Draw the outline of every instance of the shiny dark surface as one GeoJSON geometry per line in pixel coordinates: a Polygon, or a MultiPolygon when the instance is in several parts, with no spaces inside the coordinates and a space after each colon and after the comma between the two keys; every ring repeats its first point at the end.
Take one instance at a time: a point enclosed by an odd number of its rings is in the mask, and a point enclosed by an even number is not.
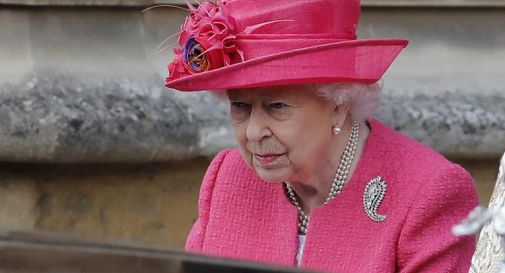
{"type": "Polygon", "coordinates": [[[112,273],[116,272],[127,273],[139,272],[202,273],[206,272],[227,273],[247,273],[302,272],[294,268],[284,268],[252,263],[186,253],[175,249],[118,243],[114,242],[103,242],[84,240],[79,238],[38,233],[22,233],[0,232],[0,273],[13,273],[70,272],[74,273],[103,272],[112,273]]]}

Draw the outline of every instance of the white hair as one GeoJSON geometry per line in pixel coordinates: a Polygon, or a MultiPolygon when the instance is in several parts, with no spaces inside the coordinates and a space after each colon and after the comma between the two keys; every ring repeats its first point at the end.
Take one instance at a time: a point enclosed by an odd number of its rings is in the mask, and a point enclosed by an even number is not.
{"type": "MultiPolygon", "coordinates": [[[[315,91],[316,94],[334,103],[338,106],[346,104],[349,106],[349,112],[353,120],[357,122],[362,122],[373,116],[376,109],[380,101],[380,97],[383,85],[382,80],[371,84],[357,83],[337,83],[304,85],[304,87],[315,91]]],[[[218,98],[223,100],[227,98],[227,90],[213,90],[210,92],[218,98]]]]}
{"type": "Polygon", "coordinates": [[[339,105],[347,104],[349,107],[349,112],[355,122],[361,122],[373,117],[375,111],[379,103],[382,89],[382,81],[370,84],[358,83],[343,83],[315,84],[309,86],[314,89],[318,95],[323,97],[339,105]]]}

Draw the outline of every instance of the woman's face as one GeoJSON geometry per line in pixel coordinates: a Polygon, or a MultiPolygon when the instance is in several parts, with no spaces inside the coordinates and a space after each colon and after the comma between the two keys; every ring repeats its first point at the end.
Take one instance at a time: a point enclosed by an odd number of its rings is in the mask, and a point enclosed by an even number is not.
{"type": "Polygon", "coordinates": [[[318,167],[328,155],[334,135],[332,133],[332,126],[341,118],[335,106],[330,104],[327,100],[316,95],[311,90],[307,90],[302,86],[288,86],[284,87],[277,87],[231,90],[227,92],[230,103],[230,113],[232,123],[241,154],[245,160],[263,180],[276,182],[302,180],[307,179],[314,175],[317,175],[318,167]]]}

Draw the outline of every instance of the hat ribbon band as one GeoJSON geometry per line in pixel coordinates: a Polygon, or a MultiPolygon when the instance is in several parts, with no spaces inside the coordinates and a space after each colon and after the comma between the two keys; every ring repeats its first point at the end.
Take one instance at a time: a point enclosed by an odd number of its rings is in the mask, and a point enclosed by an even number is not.
{"type": "Polygon", "coordinates": [[[263,35],[241,35],[236,37],[235,44],[237,51],[241,52],[240,56],[234,57],[232,63],[236,63],[262,57],[298,49],[321,45],[352,40],[356,40],[356,37],[328,37],[328,35],[263,35]]]}

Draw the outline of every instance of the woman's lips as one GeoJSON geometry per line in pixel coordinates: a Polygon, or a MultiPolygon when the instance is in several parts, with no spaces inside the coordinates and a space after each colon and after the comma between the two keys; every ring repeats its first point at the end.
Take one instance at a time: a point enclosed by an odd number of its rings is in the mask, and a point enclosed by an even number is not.
{"type": "Polygon", "coordinates": [[[269,166],[274,164],[283,154],[266,154],[262,155],[258,154],[254,154],[254,157],[260,165],[265,166],[269,166]]]}

